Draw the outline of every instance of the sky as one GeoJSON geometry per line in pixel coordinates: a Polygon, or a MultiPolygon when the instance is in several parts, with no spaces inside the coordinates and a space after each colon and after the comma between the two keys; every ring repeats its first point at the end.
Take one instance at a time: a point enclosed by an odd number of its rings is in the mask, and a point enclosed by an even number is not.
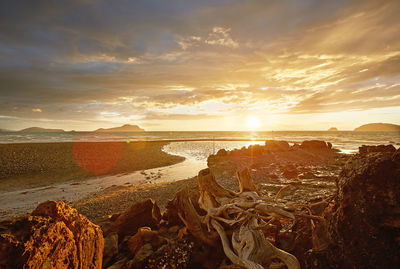
{"type": "Polygon", "coordinates": [[[165,0],[68,0],[1,0],[0,5],[0,128],[15,130],[33,126],[71,130],[91,130],[119,126],[123,124],[136,124],[149,131],[168,130],[268,130],[325,130],[332,127],[349,131],[360,125],[373,122],[400,123],[400,1],[346,0],[327,1],[317,0],[228,0],[213,1],[165,0]]]}

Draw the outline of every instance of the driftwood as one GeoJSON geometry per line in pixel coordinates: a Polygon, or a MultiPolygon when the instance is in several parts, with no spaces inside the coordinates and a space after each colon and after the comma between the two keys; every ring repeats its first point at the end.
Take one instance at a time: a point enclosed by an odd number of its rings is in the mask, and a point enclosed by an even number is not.
{"type": "Polygon", "coordinates": [[[219,236],[217,234],[207,231],[203,226],[203,221],[204,217],[200,216],[196,210],[194,205],[187,190],[182,190],[176,194],[175,198],[173,202],[174,203],[174,207],[178,209],[177,213],[179,217],[192,235],[204,243],[208,245],[213,246],[217,245],[217,240],[215,239],[219,236]]]}
{"type": "Polygon", "coordinates": [[[201,217],[194,207],[193,202],[184,191],[179,192],[175,198],[175,206],[178,210],[178,214],[190,233],[196,238],[209,245],[214,245],[218,244],[217,236],[219,235],[225,255],[235,264],[251,269],[257,269],[268,268],[274,259],[279,259],[290,269],[299,269],[300,265],[296,257],[274,246],[264,235],[276,221],[284,223],[295,219],[295,214],[285,209],[285,205],[273,200],[264,199],[257,189],[247,169],[236,174],[239,180],[240,192],[236,193],[225,189],[217,183],[209,168],[199,171],[198,180],[200,195],[198,203],[200,208],[208,213],[201,217]]]}

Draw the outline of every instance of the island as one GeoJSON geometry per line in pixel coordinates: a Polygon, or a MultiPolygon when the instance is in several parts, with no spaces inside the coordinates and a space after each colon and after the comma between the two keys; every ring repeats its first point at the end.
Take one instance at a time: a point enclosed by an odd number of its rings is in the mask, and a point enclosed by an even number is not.
{"type": "Polygon", "coordinates": [[[332,127],[327,130],[329,131],[337,131],[339,130],[335,127],[332,127]]]}
{"type": "Polygon", "coordinates": [[[50,129],[38,127],[29,127],[31,128],[26,128],[19,131],[20,132],[66,132],[62,129],[50,129]]]}
{"type": "Polygon", "coordinates": [[[125,125],[118,127],[110,128],[106,129],[102,128],[95,130],[95,132],[144,132],[145,130],[141,128],[137,125],[135,125],[125,124],[125,125]]]}
{"type": "Polygon", "coordinates": [[[400,132],[400,125],[385,123],[369,123],[371,124],[366,124],[361,126],[354,129],[354,131],[358,132],[367,131],[385,131],[396,132],[400,132]]]}

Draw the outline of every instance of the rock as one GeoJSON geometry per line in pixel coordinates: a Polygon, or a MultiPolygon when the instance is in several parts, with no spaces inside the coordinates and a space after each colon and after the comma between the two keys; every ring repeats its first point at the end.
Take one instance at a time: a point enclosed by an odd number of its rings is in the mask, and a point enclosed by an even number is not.
{"type": "Polygon", "coordinates": [[[227,152],[225,149],[220,149],[217,153],[216,155],[219,156],[227,156],[228,153],[227,152]]]}
{"type": "Polygon", "coordinates": [[[120,260],[108,267],[106,268],[109,269],[124,269],[128,267],[126,266],[129,262],[128,258],[123,258],[125,259],[120,260]]]}
{"type": "Polygon", "coordinates": [[[300,146],[301,149],[308,150],[325,150],[329,149],[327,144],[325,141],[317,140],[310,140],[306,141],[303,141],[300,146]]]}
{"type": "Polygon", "coordinates": [[[121,214],[115,221],[112,229],[118,233],[119,238],[120,242],[124,236],[130,235],[134,235],[138,230],[141,227],[147,226],[153,229],[157,229],[158,228],[161,217],[160,209],[159,208],[153,199],[147,199],[143,201],[133,205],[126,211],[121,214]]]}
{"type": "Polygon", "coordinates": [[[334,240],[338,245],[345,268],[400,268],[400,161],[396,154],[387,154],[379,153],[371,155],[357,155],[348,161],[340,175],[338,182],[338,191],[336,208],[330,223],[330,232],[334,240]]]}
{"type": "Polygon", "coordinates": [[[291,148],[290,147],[287,141],[270,140],[266,140],[265,143],[266,150],[271,151],[287,151],[291,148]]]}
{"type": "Polygon", "coordinates": [[[393,153],[392,159],[394,162],[399,163],[400,163],[400,148],[398,149],[397,150],[394,154],[393,153]]]}
{"type": "Polygon", "coordinates": [[[142,246],[135,256],[133,260],[133,263],[143,263],[145,260],[147,258],[153,254],[154,252],[152,247],[151,244],[146,244],[142,246]]]}
{"type": "Polygon", "coordinates": [[[258,156],[262,155],[265,150],[265,147],[264,147],[260,145],[257,144],[253,145],[249,145],[248,148],[249,153],[250,151],[250,156],[258,156]]]}
{"type": "Polygon", "coordinates": [[[332,149],[332,143],[328,142],[327,141],[327,145],[328,149],[332,149]]]}
{"type": "Polygon", "coordinates": [[[339,130],[335,127],[332,127],[327,130],[333,132],[335,131],[337,131],[339,130]]]}
{"type": "Polygon", "coordinates": [[[145,244],[149,243],[153,246],[157,247],[161,245],[162,243],[167,241],[161,239],[156,231],[152,231],[149,227],[141,227],[135,235],[130,238],[128,242],[128,247],[132,255],[135,255],[145,244]]]}
{"type": "Polygon", "coordinates": [[[297,178],[299,174],[299,172],[295,166],[291,164],[289,164],[283,167],[283,171],[282,175],[287,178],[297,178]]]}
{"type": "Polygon", "coordinates": [[[309,172],[303,172],[300,176],[299,174],[299,178],[302,179],[311,179],[317,177],[313,174],[315,173],[309,172]]]}
{"type": "Polygon", "coordinates": [[[23,253],[24,249],[23,243],[18,240],[14,235],[10,234],[0,234],[0,268],[16,268],[21,267],[22,263],[20,261],[21,256],[19,256],[23,253]]]}
{"type": "Polygon", "coordinates": [[[119,213],[114,213],[116,214],[112,214],[109,218],[110,221],[114,222],[121,214],[119,213]]]}
{"type": "Polygon", "coordinates": [[[176,226],[171,226],[168,230],[169,233],[177,234],[180,228],[178,225],[174,225],[176,226]]]}
{"type": "Polygon", "coordinates": [[[9,235],[2,233],[0,237],[1,249],[6,244],[8,245],[7,252],[8,259],[4,261],[2,255],[0,263],[1,268],[92,268],[102,268],[103,249],[104,245],[102,232],[100,228],[92,223],[85,217],[79,214],[77,210],[67,205],[61,201],[48,201],[41,204],[32,212],[31,216],[13,224],[8,231],[9,235]]]}
{"type": "Polygon", "coordinates": [[[361,145],[363,146],[359,147],[359,153],[362,154],[366,154],[376,152],[385,152],[392,153],[396,151],[396,148],[392,145],[383,145],[371,146],[361,145]]]}
{"type": "Polygon", "coordinates": [[[116,233],[111,233],[105,237],[104,240],[104,244],[103,261],[103,265],[106,266],[107,266],[114,256],[118,254],[118,234],[116,233]]]}
{"type": "MultiPolygon", "coordinates": [[[[211,258],[209,254],[208,257],[201,257],[202,255],[198,252],[196,257],[202,259],[200,264],[193,264],[194,248],[194,243],[186,240],[179,240],[167,245],[164,245],[147,257],[147,262],[146,264],[147,268],[211,268],[206,266],[205,266],[210,258],[211,258]]],[[[146,245],[145,244],[135,257],[135,260],[139,258],[139,254],[146,245]]],[[[211,247],[212,252],[219,252],[218,249],[212,249],[211,247]]],[[[144,256],[152,251],[146,251],[144,256]]],[[[204,249],[210,250],[210,248],[206,248],[204,249]]],[[[215,261],[214,263],[214,267],[215,269],[215,261]]]]}

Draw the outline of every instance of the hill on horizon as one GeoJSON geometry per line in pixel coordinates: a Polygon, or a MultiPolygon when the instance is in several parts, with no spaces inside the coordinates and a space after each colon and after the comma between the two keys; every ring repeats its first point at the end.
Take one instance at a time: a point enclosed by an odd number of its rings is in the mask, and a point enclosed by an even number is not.
{"type": "Polygon", "coordinates": [[[103,129],[105,128],[100,128],[94,131],[97,132],[144,132],[145,130],[141,128],[137,125],[134,125],[126,124],[125,125],[118,127],[103,129]]]}
{"type": "Polygon", "coordinates": [[[38,127],[28,127],[30,128],[26,128],[19,131],[20,132],[66,132],[62,129],[50,129],[38,127]]]}
{"type": "Polygon", "coordinates": [[[359,131],[357,132],[364,131],[387,131],[400,132],[400,125],[385,123],[369,123],[371,124],[366,124],[361,126],[354,129],[354,131],[359,131]]]}

